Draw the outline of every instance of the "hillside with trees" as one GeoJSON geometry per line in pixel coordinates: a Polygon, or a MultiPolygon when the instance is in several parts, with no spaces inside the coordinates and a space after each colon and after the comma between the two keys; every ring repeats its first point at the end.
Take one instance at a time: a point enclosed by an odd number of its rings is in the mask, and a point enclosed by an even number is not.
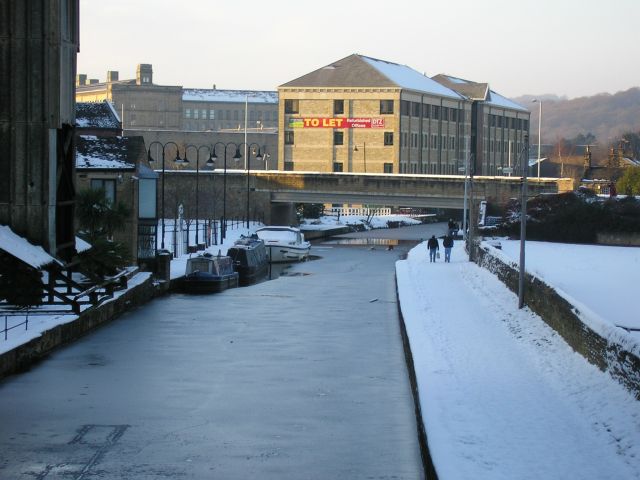
{"type": "Polygon", "coordinates": [[[625,134],[631,132],[636,133],[640,132],[640,88],[636,87],[613,94],[599,94],[594,96],[571,99],[564,98],[553,95],[543,95],[537,96],[527,95],[512,99],[531,111],[531,126],[530,130],[532,138],[536,139],[538,134],[538,103],[532,103],[533,99],[538,98],[542,100],[542,143],[547,144],[557,144],[560,139],[574,139],[579,136],[589,137],[593,142],[604,146],[613,144],[625,134]]]}

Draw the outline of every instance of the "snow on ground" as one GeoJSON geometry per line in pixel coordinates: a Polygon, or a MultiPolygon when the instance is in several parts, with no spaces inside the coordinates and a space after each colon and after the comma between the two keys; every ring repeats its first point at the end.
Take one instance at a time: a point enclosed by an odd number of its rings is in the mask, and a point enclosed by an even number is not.
{"type": "Polygon", "coordinates": [[[320,230],[333,228],[342,226],[355,225],[364,225],[372,229],[387,228],[389,222],[398,222],[407,225],[416,225],[421,223],[421,222],[406,215],[383,215],[368,217],[365,215],[351,215],[331,216],[323,216],[318,219],[304,219],[301,223],[301,228],[308,230],[320,230]]]}
{"type": "Polygon", "coordinates": [[[517,308],[517,297],[489,272],[468,261],[460,241],[455,243],[450,265],[440,261],[430,265],[424,242],[411,250],[406,260],[397,262],[396,269],[400,302],[412,350],[423,418],[434,463],[440,479],[571,479],[640,479],[640,403],[620,385],[572,350],[558,335],[530,310],[517,308]]]}
{"type": "MultiPolygon", "coordinates": [[[[601,321],[631,329],[640,329],[640,315],[629,306],[635,297],[637,276],[640,269],[640,248],[592,245],[564,244],[543,242],[527,241],[525,252],[525,269],[561,292],[570,303],[579,307],[583,320],[592,325],[596,322],[601,321]]],[[[519,262],[520,241],[500,240],[502,250],[493,252],[513,262],[519,262]]]]}

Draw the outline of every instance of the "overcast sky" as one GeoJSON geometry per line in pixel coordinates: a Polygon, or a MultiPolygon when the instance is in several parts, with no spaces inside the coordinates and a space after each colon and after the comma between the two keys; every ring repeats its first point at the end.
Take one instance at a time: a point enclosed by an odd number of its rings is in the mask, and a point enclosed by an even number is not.
{"type": "Polygon", "coordinates": [[[81,41],[77,71],[104,82],[107,70],[118,70],[121,78],[134,78],[137,64],[152,63],[155,83],[188,87],[231,89],[276,90],[279,85],[354,53],[407,65],[430,76],[443,73],[490,84],[491,88],[506,96],[557,94],[572,98],[605,92],[614,93],[640,85],[640,68],[637,26],[640,19],[640,0],[372,0],[324,0],[316,2],[305,0],[80,0],[80,21],[81,41]]]}

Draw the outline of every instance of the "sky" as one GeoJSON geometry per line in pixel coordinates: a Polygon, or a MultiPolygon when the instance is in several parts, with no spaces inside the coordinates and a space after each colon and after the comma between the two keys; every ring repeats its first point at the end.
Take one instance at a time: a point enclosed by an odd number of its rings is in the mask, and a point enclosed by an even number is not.
{"type": "Polygon", "coordinates": [[[108,70],[120,71],[120,79],[134,78],[138,63],[153,64],[155,84],[201,88],[269,90],[354,53],[406,65],[429,76],[443,73],[479,82],[489,82],[492,89],[508,97],[554,94],[571,98],[622,91],[640,85],[640,63],[636,62],[637,34],[630,20],[640,18],[640,2],[633,0],[453,0],[446,2],[427,0],[366,1],[326,0],[318,3],[283,0],[269,2],[254,0],[111,0],[107,2],[80,0],[80,50],[77,71],[104,82],[108,70]]]}

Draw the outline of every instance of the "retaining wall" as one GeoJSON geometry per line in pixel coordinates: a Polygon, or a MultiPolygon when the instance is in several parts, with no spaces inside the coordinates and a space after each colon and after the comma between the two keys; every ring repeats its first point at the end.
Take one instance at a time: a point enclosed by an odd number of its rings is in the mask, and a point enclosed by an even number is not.
{"type": "MultiPolygon", "coordinates": [[[[614,326],[601,325],[600,331],[596,331],[581,320],[579,309],[564,298],[553,288],[538,278],[527,273],[525,277],[525,304],[552,328],[576,351],[601,370],[607,372],[624,386],[640,401],[640,358],[637,353],[637,345],[624,330],[614,326]]],[[[492,248],[475,244],[472,257],[476,263],[492,272],[513,292],[518,293],[519,271],[517,264],[509,264],[491,253],[492,248]]]]}
{"type": "Polygon", "coordinates": [[[82,312],[76,319],[64,324],[56,326],[44,332],[38,337],[5,353],[0,355],[0,379],[12,374],[28,369],[32,364],[44,358],[55,349],[63,345],[71,342],[85,335],[99,326],[116,318],[125,312],[143,304],[164,292],[155,286],[150,275],[146,280],[130,288],[118,297],[107,301],[95,307],[90,308],[82,312]]]}

